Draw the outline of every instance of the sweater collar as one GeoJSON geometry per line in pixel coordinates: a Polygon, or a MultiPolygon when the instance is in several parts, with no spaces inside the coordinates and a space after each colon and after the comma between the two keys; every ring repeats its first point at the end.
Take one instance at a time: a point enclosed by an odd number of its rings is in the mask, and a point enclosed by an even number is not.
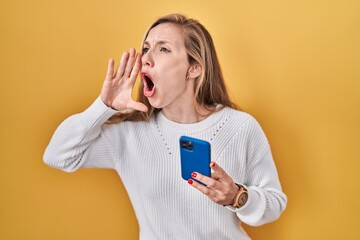
{"type": "Polygon", "coordinates": [[[207,129],[212,127],[218,123],[222,117],[229,109],[225,107],[224,108],[218,111],[213,113],[206,118],[201,121],[196,123],[186,124],[175,122],[166,118],[162,111],[158,112],[155,116],[154,120],[156,125],[166,131],[167,130],[178,132],[194,133],[201,132],[207,129]]]}

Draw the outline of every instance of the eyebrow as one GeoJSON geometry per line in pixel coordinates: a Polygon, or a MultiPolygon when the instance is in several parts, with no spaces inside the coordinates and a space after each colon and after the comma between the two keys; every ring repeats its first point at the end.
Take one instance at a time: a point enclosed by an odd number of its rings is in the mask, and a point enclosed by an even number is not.
{"type": "MultiPolygon", "coordinates": [[[[164,44],[166,43],[171,44],[171,42],[164,40],[158,40],[160,41],[156,41],[155,45],[159,45],[164,44]]],[[[149,45],[151,44],[147,41],[144,41],[144,46],[145,44],[149,45]]]]}

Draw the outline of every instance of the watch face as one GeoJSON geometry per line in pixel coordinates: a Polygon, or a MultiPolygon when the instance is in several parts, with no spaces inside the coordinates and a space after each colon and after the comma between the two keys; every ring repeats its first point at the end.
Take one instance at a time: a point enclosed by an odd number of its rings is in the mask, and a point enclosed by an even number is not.
{"type": "Polygon", "coordinates": [[[244,203],[246,203],[248,198],[248,194],[245,192],[241,194],[238,201],[239,205],[242,206],[246,204],[244,203]]]}

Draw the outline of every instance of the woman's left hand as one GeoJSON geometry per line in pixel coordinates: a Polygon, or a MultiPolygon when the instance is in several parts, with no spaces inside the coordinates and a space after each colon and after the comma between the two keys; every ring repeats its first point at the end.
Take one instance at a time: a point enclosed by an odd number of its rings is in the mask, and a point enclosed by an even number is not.
{"type": "Polygon", "coordinates": [[[200,191],[207,196],[213,201],[221,205],[228,205],[233,204],[236,195],[239,189],[230,176],[218,165],[214,162],[211,162],[210,165],[211,169],[215,172],[211,173],[211,178],[201,174],[197,172],[192,172],[192,178],[197,180],[205,184],[205,186],[191,179],[188,180],[188,183],[200,191]]]}

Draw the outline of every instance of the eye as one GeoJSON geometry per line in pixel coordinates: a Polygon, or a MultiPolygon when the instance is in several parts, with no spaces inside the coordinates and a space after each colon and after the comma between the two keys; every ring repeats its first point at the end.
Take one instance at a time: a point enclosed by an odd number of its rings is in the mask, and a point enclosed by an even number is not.
{"type": "Polygon", "coordinates": [[[170,50],[164,47],[161,47],[160,50],[161,52],[168,53],[170,52],[170,50]]]}
{"type": "Polygon", "coordinates": [[[149,48],[147,47],[143,47],[142,52],[142,54],[146,54],[148,52],[149,48]]]}

